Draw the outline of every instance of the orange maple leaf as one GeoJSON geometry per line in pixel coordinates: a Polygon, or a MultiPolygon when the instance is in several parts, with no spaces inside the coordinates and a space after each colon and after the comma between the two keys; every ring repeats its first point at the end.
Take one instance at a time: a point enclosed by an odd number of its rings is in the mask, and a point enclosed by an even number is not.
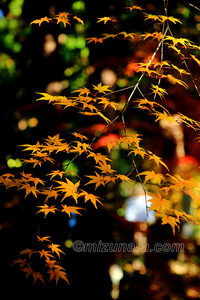
{"type": "Polygon", "coordinates": [[[60,253],[66,254],[60,249],[59,250],[60,245],[56,244],[53,244],[52,242],[52,244],[48,246],[51,250],[53,254],[55,252],[58,256],[60,259],[60,253]]]}
{"type": "Polygon", "coordinates": [[[49,212],[50,214],[50,212],[55,214],[55,211],[58,209],[54,206],[56,205],[50,206],[49,206],[46,204],[42,205],[44,206],[36,206],[40,208],[42,208],[35,214],[42,213],[42,211],[45,215],[45,218],[49,212]]]}
{"type": "Polygon", "coordinates": [[[71,25],[69,21],[68,15],[69,16],[70,14],[65,12],[61,12],[55,16],[55,17],[53,18],[57,20],[57,24],[59,24],[61,21],[64,25],[65,28],[66,26],[66,24],[71,25]]]}
{"type": "Polygon", "coordinates": [[[105,187],[105,179],[103,175],[99,175],[95,170],[95,174],[97,175],[86,175],[87,178],[88,176],[91,180],[87,183],[85,185],[91,184],[95,184],[95,191],[100,185],[104,185],[105,187]]]}
{"type": "Polygon", "coordinates": [[[23,189],[27,190],[26,191],[25,198],[31,193],[37,198],[37,193],[39,193],[39,189],[38,191],[35,186],[31,186],[30,184],[26,183],[24,184],[22,184],[18,189],[18,190],[23,189]]]}
{"type": "Polygon", "coordinates": [[[92,37],[90,38],[85,39],[89,41],[87,43],[95,42],[96,45],[97,42],[102,43],[103,43],[103,38],[92,37]]]}
{"type": "Polygon", "coordinates": [[[80,18],[76,16],[73,16],[73,19],[77,20],[77,21],[83,25],[84,25],[84,21],[80,18]]]}
{"type": "Polygon", "coordinates": [[[50,273],[50,277],[49,281],[50,281],[54,278],[55,278],[56,284],[57,285],[59,279],[61,278],[67,282],[69,285],[69,282],[67,278],[67,274],[64,271],[57,268],[53,269],[48,270],[49,275],[50,273]]]}
{"type": "Polygon", "coordinates": [[[35,20],[30,23],[30,25],[35,24],[39,24],[40,27],[41,25],[41,23],[44,22],[48,22],[48,24],[51,20],[52,22],[52,19],[45,16],[45,17],[38,19],[35,20]]]}
{"type": "Polygon", "coordinates": [[[102,199],[99,197],[94,195],[87,192],[83,190],[81,190],[80,197],[83,196],[85,198],[85,202],[89,201],[90,200],[92,202],[96,209],[97,209],[97,205],[96,204],[97,202],[101,204],[103,203],[98,199],[102,199]]]}
{"type": "Polygon", "coordinates": [[[84,208],[72,206],[62,205],[63,208],[61,212],[64,212],[68,214],[71,219],[71,213],[77,214],[81,215],[80,212],[76,211],[79,209],[84,209],[84,208]]]}
{"type": "Polygon", "coordinates": [[[51,237],[49,236],[42,237],[42,238],[37,235],[37,237],[38,241],[45,242],[43,241],[50,242],[51,242],[49,238],[51,237]]]}
{"type": "Polygon", "coordinates": [[[124,7],[126,8],[130,10],[130,11],[135,10],[144,10],[141,6],[135,5],[131,6],[133,7],[124,7]]]}

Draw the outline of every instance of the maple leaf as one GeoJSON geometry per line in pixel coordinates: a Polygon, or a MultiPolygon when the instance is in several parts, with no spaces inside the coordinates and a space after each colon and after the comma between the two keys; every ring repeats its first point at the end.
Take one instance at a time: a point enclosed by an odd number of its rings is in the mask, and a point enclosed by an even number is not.
{"type": "Polygon", "coordinates": [[[171,66],[181,74],[179,75],[186,74],[184,75],[189,75],[189,74],[186,70],[178,68],[178,67],[172,64],[171,66]]]}
{"type": "Polygon", "coordinates": [[[72,93],[79,92],[79,94],[80,96],[86,94],[87,97],[90,93],[90,90],[88,88],[84,87],[85,88],[81,88],[77,90],[73,91],[72,92],[72,93]]]}
{"type": "Polygon", "coordinates": [[[169,122],[170,124],[175,123],[176,123],[175,119],[169,114],[164,111],[163,113],[156,111],[157,112],[153,113],[157,117],[155,121],[156,122],[160,120],[163,120],[169,122]]]}
{"type": "Polygon", "coordinates": [[[83,25],[84,25],[84,21],[80,18],[76,16],[73,16],[73,19],[77,20],[77,21],[83,25]]]}
{"type": "Polygon", "coordinates": [[[70,133],[76,137],[74,138],[78,138],[82,140],[80,141],[87,140],[89,139],[85,136],[79,133],[75,132],[74,133],[70,133]]]}
{"type": "Polygon", "coordinates": [[[45,242],[46,241],[47,242],[51,242],[49,238],[51,237],[49,236],[42,237],[42,238],[37,235],[37,237],[38,241],[45,242]]]}
{"type": "Polygon", "coordinates": [[[144,40],[150,38],[157,39],[159,42],[162,38],[163,40],[164,35],[160,32],[156,32],[158,31],[151,33],[147,33],[140,35],[145,38],[144,39],[144,40]]]}
{"type": "Polygon", "coordinates": [[[200,60],[196,58],[196,56],[191,54],[190,55],[195,62],[200,66],[200,60]]]}
{"type": "Polygon", "coordinates": [[[55,278],[56,284],[57,285],[59,279],[61,278],[67,282],[69,285],[69,282],[67,278],[67,274],[64,271],[57,268],[53,269],[48,270],[49,275],[50,273],[50,277],[49,281],[50,281],[54,278],[55,278]]]}
{"type": "Polygon", "coordinates": [[[89,144],[80,142],[81,141],[78,141],[74,142],[78,145],[72,147],[73,151],[72,149],[71,152],[79,152],[77,153],[81,154],[83,153],[91,150],[91,146],[89,144]]]}
{"type": "Polygon", "coordinates": [[[158,94],[161,99],[165,97],[165,94],[168,94],[166,90],[162,88],[157,85],[153,85],[152,83],[151,87],[151,91],[152,90],[154,94],[158,94]]]}
{"type": "Polygon", "coordinates": [[[44,250],[38,251],[40,255],[40,258],[44,257],[43,256],[47,259],[50,259],[48,258],[53,257],[54,259],[54,256],[50,253],[52,252],[42,249],[44,250]]]}
{"type": "Polygon", "coordinates": [[[171,16],[167,16],[159,15],[159,18],[161,22],[162,23],[168,20],[169,21],[175,24],[178,22],[178,23],[182,24],[182,22],[178,19],[171,16]]]}
{"type": "Polygon", "coordinates": [[[135,10],[144,10],[141,6],[135,5],[134,5],[130,7],[124,7],[126,8],[130,10],[130,11],[135,10]]]}
{"type": "Polygon", "coordinates": [[[177,84],[181,85],[187,89],[188,87],[188,85],[183,81],[175,77],[170,74],[169,74],[165,77],[169,79],[169,82],[170,80],[173,84],[177,84]]]}
{"type": "Polygon", "coordinates": [[[102,43],[103,43],[103,38],[92,37],[90,38],[85,39],[89,41],[87,43],[95,42],[96,45],[97,42],[102,43]]]}
{"type": "Polygon", "coordinates": [[[106,163],[99,162],[99,166],[94,166],[97,168],[101,170],[101,172],[106,174],[109,173],[117,172],[111,168],[111,165],[109,165],[106,163]]]}
{"type": "Polygon", "coordinates": [[[46,265],[44,266],[48,266],[50,269],[54,268],[61,269],[59,270],[64,269],[59,265],[57,264],[60,263],[55,260],[50,260],[50,259],[48,256],[46,260],[46,265]]]}
{"type": "Polygon", "coordinates": [[[25,198],[31,193],[37,198],[37,193],[39,193],[39,190],[36,189],[36,187],[31,185],[27,183],[23,184],[18,188],[18,190],[23,189],[27,190],[26,191],[25,198]]]}
{"type": "Polygon", "coordinates": [[[33,282],[33,286],[38,278],[45,286],[45,283],[43,277],[44,277],[41,273],[34,271],[29,267],[25,267],[25,268],[20,269],[26,273],[26,278],[30,276],[31,275],[32,275],[34,280],[33,282]]]}
{"type": "Polygon", "coordinates": [[[27,147],[21,151],[32,151],[32,153],[39,151],[41,151],[42,147],[43,149],[43,145],[41,145],[38,141],[36,144],[37,145],[33,145],[25,144],[19,146],[23,147],[27,147]]]}
{"type": "Polygon", "coordinates": [[[107,106],[111,106],[113,109],[117,110],[116,109],[117,104],[114,102],[108,100],[110,99],[103,97],[99,97],[96,99],[100,100],[99,103],[99,104],[103,104],[104,106],[104,110],[107,106]]]}
{"type": "Polygon", "coordinates": [[[145,178],[144,183],[145,183],[150,180],[151,182],[151,180],[154,181],[154,180],[160,184],[161,182],[164,178],[165,177],[161,174],[156,174],[153,170],[151,171],[145,171],[138,174],[137,176],[145,175],[145,178]]]}
{"type": "Polygon", "coordinates": [[[80,184],[80,181],[78,181],[78,182],[74,184],[73,182],[68,179],[67,180],[66,178],[67,182],[60,181],[56,181],[60,186],[55,188],[60,192],[63,192],[64,194],[64,195],[61,201],[62,201],[67,197],[73,197],[76,203],[77,203],[77,198],[79,197],[79,193],[78,195],[77,190],[80,184]]]}
{"type": "Polygon", "coordinates": [[[39,94],[43,96],[43,97],[37,99],[36,101],[42,100],[46,100],[50,102],[48,103],[54,102],[56,98],[54,98],[56,97],[47,93],[43,93],[37,92],[37,94],[39,94]]]}
{"type": "Polygon", "coordinates": [[[101,198],[85,191],[81,190],[80,196],[81,198],[81,196],[85,198],[85,202],[89,201],[93,202],[92,203],[95,207],[97,210],[97,204],[96,204],[97,202],[101,204],[102,206],[102,202],[98,199],[102,199],[101,198]]]}
{"type": "Polygon", "coordinates": [[[28,263],[27,261],[24,257],[24,259],[19,258],[16,260],[14,260],[12,265],[11,266],[11,267],[16,264],[19,264],[20,269],[21,268],[25,266],[29,265],[29,261],[28,263]]]}
{"type": "Polygon", "coordinates": [[[68,15],[69,16],[70,14],[65,12],[61,12],[55,16],[55,17],[53,18],[57,20],[57,24],[59,24],[61,21],[64,25],[65,28],[66,26],[66,24],[71,25],[69,21],[68,15]]]}
{"type": "Polygon", "coordinates": [[[175,38],[172,36],[165,36],[164,40],[166,41],[167,40],[172,41],[174,47],[175,46],[178,44],[181,44],[184,48],[188,48],[186,47],[191,44],[191,41],[185,38],[175,38]]]}
{"type": "Polygon", "coordinates": [[[119,174],[117,175],[117,179],[119,179],[124,182],[125,181],[131,183],[132,181],[130,178],[125,175],[119,174]]]}
{"type": "Polygon", "coordinates": [[[113,20],[109,17],[101,17],[103,18],[98,18],[98,19],[97,23],[102,22],[104,22],[105,25],[108,21],[112,21],[113,20]]]}
{"type": "Polygon", "coordinates": [[[56,244],[53,244],[52,242],[52,244],[48,246],[51,250],[53,254],[55,252],[58,256],[60,259],[60,253],[66,254],[60,249],[59,250],[60,245],[56,244]]]}
{"type": "Polygon", "coordinates": [[[124,31],[117,34],[119,35],[123,35],[124,37],[124,39],[129,37],[133,39],[134,39],[135,35],[135,33],[128,33],[124,31]]]}
{"type": "Polygon", "coordinates": [[[41,23],[44,22],[48,22],[48,24],[51,20],[52,22],[52,19],[45,16],[45,17],[38,19],[35,20],[30,23],[30,25],[35,24],[39,24],[40,27],[41,25],[41,23]]]}
{"type": "Polygon", "coordinates": [[[96,163],[102,162],[102,163],[106,164],[106,161],[111,161],[111,159],[104,155],[100,153],[95,153],[91,152],[87,157],[93,157],[96,163]]]}
{"type": "Polygon", "coordinates": [[[41,189],[40,194],[46,195],[45,202],[50,198],[54,198],[57,199],[58,195],[57,191],[56,191],[52,189],[44,189],[46,190],[42,190],[41,189]]]}
{"type": "Polygon", "coordinates": [[[32,274],[34,281],[33,282],[33,286],[38,278],[45,286],[44,278],[43,280],[44,276],[39,272],[33,271],[32,274]]]}
{"type": "Polygon", "coordinates": [[[63,208],[61,212],[64,212],[68,214],[71,219],[71,213],[77,214],[81,215],[80,212],[76,211],[79,209],[84,209],[84,208],[72,206],[62,205],[63,208]]]}
{"type": "Polygon", "coordinates": [[[18,255],[21,255],[28,254],[29,258],[30,259],[33,253],[35,253],[37,252],[31,249],[28,249],[28,248],[19,252],[21,253],[18,255]]]}
{"type": "Polygon", "coordinates": [[[102,83],[100,83],[96,86],[97,85],[93,85],[93,89],[96,90],[100,93],[102,93],[106,94],[106,92],[111,92],[113,91],[108,88],[112,87],[107,85],[102,85],[102,83]]]}
{"type": "Polygon", "coordinates": [[[177,219],[173,217],[166,214],[162,214],[164,215],[158,215],[162,217],[162,224],[165,225],[163,224],[168,224],[172,227],[173,233],[174,236],[175,234],[175,227],[178,227],[179,230],[179,225],[180,221],[177,219]]]}
{"type": "Polygon", "coordinates": [[[144,13],[145,19],[144,18],[145,21],[149,19],[156,21],[160,21],[160,19],[158,15],[155,15],[144,13]]]}
{"type": "Polygon", "coordinates": [[[65,172],[63,171],[57,170],[53,170],[55,171],[51,171],[53,172],[49,174],[46,174],[46,176],[51,176],[50,179],[51,181],[55,176],[59,176],[61,179],[65,174],[65,172]]]}
{"type": "Polygon", "coordinates": [[[158,167],[160,163],[162,165],[168,170],[169,170],[167,166],[162,160],[162,159],[151,152],[152,151],[147,150],[148,156],[149,156],[149,160],[154,160],[156,163],[158,167]]]}
{"type": "Polygon", "coordinates": [[[99,174],[95,171],[95,174],[97,175],[86,175],[87,178],[88,176],[91,180],[87,183],[85,185],[91,184],[95,184],[95,191],[100,185],[104,185],[105,187],[105,180],[104,176],[99,174]]]}
{"type": "Polygon", "coordinates": [[[49,206],[46,204],[42,205],[44,206],[36,206],[40,208],[42,208],[35,214],[42,213],[42,211],[45,215],[45,218],[49,212],[50,214],[50,212],[55,214],[55,211],[58,210],[55,206],[56,205],[50,206],[49,206]]]}
{"type": "Polygon", "coordinates": [[[148,200],[148,201],[152,203],[148,211],[149,212],[154,210],[158,212],[158,213],[162,212],[162,211],[170,208],[171,204],[171,202],[170,201],[163,198],[159,192],[158,191],[157,195],[150,193],[149,194],[152,198],[148,200]]]}

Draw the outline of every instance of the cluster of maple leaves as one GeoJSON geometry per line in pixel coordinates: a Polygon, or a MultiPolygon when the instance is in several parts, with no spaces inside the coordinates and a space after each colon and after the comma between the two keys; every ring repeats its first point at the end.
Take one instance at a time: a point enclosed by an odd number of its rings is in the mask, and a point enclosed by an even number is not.
{"type": "MultiPolygon", "coordinates": [[[[160,157],[141,146],[142,135],[136,134],[127,134],[124,113],[130,103],[140,110],[146,110],[148,114],[155,116],[155,121],[164,120],[171,124],[177,121],[163,105],[156,101],[156,96],[163,100],[167,94],[167,90],[161,87],[161,81],[166,79],[169,83],[181,85],[184,89],[188,87],[183,76],[190,77],[198,93],[198,88],[191,74],[187,60],[192,59],[200,66],[200,60],[192,53],[188,58],[188,51],[199,51],[200,47],[187,39],[174,37],[170,28],[170,22],[175,24],[182,22],[171,16],[146,14],[140,6],[135,5],[126,9],[130,12],[134,10],[141,11],[145,20],[151,20],[161,23],[163,27],[162,32],[145,33],[139,36],[140,40],[152,39],[157,41],[157,46],[148,63],[138,63],[136,72],[141,74],[136,84],[132,87],[132,91],[125,103],[117,103],[110,100],[109,96],[114,93],[110,86],[101,84],[95,85],[90,89],[85,87],[74,91],[77,96],[54,96],[47,93],[37,93],[41,96],[38,100],[61,106],[65,109],[73,108],[83,115],[90,117],[94,116],[102,118],[106,123],[104,129],[90,141],[85,135],[77,132],[72,133],[75,139],[69,143],[60,138],[59,134],[47,137],[42,143],[38,142],[34,145],[22,145],[25,151],[29,151],[29,158],[23,160],[24,165],[29,164],[34,168],[41,167],[47,163],[51,165],[51,173],[47,174],[47,181],[22,171],[18,177],[10,173],[6,173],[0,176],[0,184],[8,188],[16,188],[20,190],[25,190],[25,198],[31,194],[37,198],[43,198],[43,205],[39,205],[37,213],[43,213],[45,218],[50,214],[65,213],[70,218],[72,213],[81,215],[80,211],[84,211],[83,203],[90,201],[96,209],[104,201],[100,197],[87,191],[87,185],[93,185],[95,191],[100,187],[105,187],[109,183],[115,185],[123,181],[132,184],[132,172],[126,175],[120,174],[113,168],[111,156],[109,155],[113,148],[118,148],[126,144],[127,156],[131,157],[136,178],[142,184],[145,194],[151,184],[157,187],[157,193],[147,192],[151,196],[149,208],[146,201],[147,212],[154,210],[157,217],[161,218],[163,224],[170,224],[175,235],[175,228],[179,229],[181,220],[198,225],[197,220],[192,216],[174,208],[171,199],[173,192],[187,193],[195,203],[200,206],[200,199],[194,191],[199,190],[199,185],[191,179],[184,180],[180,175],[163,174],[170,171],[167,166],[160,157]],[[107,155],[94,150],[93,143],[102,135],[103,130],[121,118],[125,132],[117,139],[104,145],[107,150],[107,155]],[[85,174],[85,178],[81,178],[76,174],[67,170],[70,163],[83,154],[87,160],[93,161],[95,169],[93,174],[85,174]],[[164,45],[175,53],[185,69],[179,67],[162,58],[159,62],[153,60],[164,45]],[[143,160],[148,160],[154,163],[154,170],[138,172],[134,158],[139,157],[143,160]],[[63,170],[56,168],[56,155],[61,152],[73,157],[63,170]],[[144,95],[139,87],[144,76],[155,81],[151,84],[149,95],[144,95]],[[110,121],[106,112],[112,108],[115,112],[115,117],[110,121]],[[132,100],[136,90],[140,93],[141,99],[132,100]],[[67,205],[68,198],[74,200],[75,205],[67,205]],[[69,180],[69,174],[73,175],[73,179],[69,180]],[[161,173],[163,167],[165,172],[161,173]],[[55,204],[51,205],[53,200],[55,204]]],[[[38,242],[43,248],[37,251],[29,249],[21,251],[20,256],[14,263],[19,265],[20,269],[25,272],[27,277],[32,275],[34,283],[38,279],[45,284],[44,276],[39,272],[32,269],[30,260],[34,254],[43,259],[51,280],[54,278],[57,284],[60,278],[68,282],[67,276],[64,268],[62,268],[55,257],[55,253],[59,259],[62,252],[58,245],[51,242],[50,237],[38,237],[38,242]]],[[[46,17],[30,22],[40,26],[44,22],[63,23],[65,27],[70,24],[73,19],[84,25],[84,21],[77,16],[73,16],[67,12],[62,12],[51,18],[46,17]]],[[[134,40],[137,34],[123,31],[110,34],[104,34],[100,37],[87,38],[88,42],[102,43],[109,38],[116,38],[134,40]]],[[[200,128],[200,123],[180,113],[179,114],[181,121],[191,128],[195,130],[200,128]]],[[[117,22],[110,17],[98,18],[97,23],[117,22]]]]}

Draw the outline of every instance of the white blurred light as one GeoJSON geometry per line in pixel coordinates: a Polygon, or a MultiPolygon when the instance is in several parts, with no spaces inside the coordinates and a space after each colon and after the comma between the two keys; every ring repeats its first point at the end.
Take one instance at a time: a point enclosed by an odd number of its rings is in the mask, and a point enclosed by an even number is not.
{"type": "Polygon", "coordinates": [[[152,197],[149,195],[148,194],[145,200],[145,196],[143,195],[141,196],[133,196],[128,199],[125,204],[125,218],[127,221],[134,222],[146,222],[150,224],[154,223],[155,221],[154,211],[150,211],[147,216],[146,209],[146,201],[147,199],[148,204],[149,207],[151,203],[149,202],[148,202],[152,197]]]}

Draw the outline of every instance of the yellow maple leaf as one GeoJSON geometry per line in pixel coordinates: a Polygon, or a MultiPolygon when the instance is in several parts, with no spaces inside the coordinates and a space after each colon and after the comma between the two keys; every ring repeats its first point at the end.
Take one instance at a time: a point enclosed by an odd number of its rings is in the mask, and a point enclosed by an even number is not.
{"type": "Polygon", "coordinates": [[[169,114],[165,112],[167,111],[163,111],[163,113],[157,111],[154,113],[152,114],[156,116],[156,118],[155,122],[159,121],[160,120],[164,120],[170,123],[171,124],[176,122],[175,119],[169,114]]]}
{"type": "Polygon", "coordinates": [[[106,164],[106,161],[111,161],[111,159],[107,157],[107,156],[100,153],[95,153],[91,152],[87,157],[93,157],[96,163],[102,162],[102,163],[106,164]]]}
{"type": "Polygon", "coordinates": [[[75,184],[71,181],[69,179],[65,179],[67,180],[67,182],[61,181],[55,181],[61,186],[55,188],[60,192],[64,193],[64,195],[61,201],[62,201],[67,197],[73,197],[76,203],[77,203],[77,199],[79,196],[78,192],[77,191],[78,188],[80,184],[80,181],[76,182],[75,184]]]}
{"type": "Polygon", "coordinates": [[[191,54],[190,55],[195,62],[200,66],[200,60],[196,58],[196,56],[191,54]]]}
{"type": "Polygon", "coordinates": [[[76,90],[72,91],[72,93],[74,93],[78,92],[80,96],[86,94],[87,97],[90,93],[90,90],[88,88],[84,87],[85,88],[80,88],[76,90]]]}
{"type": "Polygon", "coordinates": [[[158,191],[157,195],[150,193],[149,194],[152,198],[148,200],[148,201],[152,203],[148,211],[149,212],[154,210],[158,213],[160,213],[164,211],[169,209],[171,205],[171,202],[168,200],[163,198],[159,192],[158,191]]]}
{"type": "Polygon", "coordinates": [[[101,81],[98,85],[93,85],[93,89],[99,92],[99,93],[103,93],[106,94],[106,92],[112,92],[112,90],[108,89],[112,86],[106,85],[102,85],[101,81]]]}
{"type": "Polygon", "coordinates": [[[98,19],[97,23],[102,22],[104,22],[105,25],[108,21],[112,21],[113,20],[109,17],[101,17],[103,18],[98,18],[98,19]]]}
{"type": "Polygon", "coordinates": [[[176,218],[173,217],[166,214],[162,214],[164,215],[158,215],[162,217],[162,222],[163,226],[165,224],[169,224],[171,226],[173,231],[173,235],[175,235],[175,227],[178,227],[179,230],[179,225],[180,221],[176,218]]]}
{"type": "Polygon", "coordinates": [[[152,171],[145,171],[138,174],[137,176],[145,175],[145,178],[144,183],[145,183],[150,180],[151,182],[151,180],[154,181],[154,180],[160,184],[161,182],[164,178],[165,177],[161,174],[159,174],[155,173],[152,169],[152,171]]]}
{"type": "Polygon", "coordinates": [[[153,85],[152,83],[151,88],[151,89],[154,94],[158,94],[161,99],[165,97],[165,94],[168,94],[166,90],[162,88],[157,85],[153,85]]]}
{"type": "Polygon", "coordinates": [[[158,167],[160,164],[164,166],[167,170],[169,170],[167,166],[162,160],[161,158],[151,152],[152,151],[147,150],[149,160],[154,160],[156,163],[158,167]]]}
{"type": "Polygon", "coordinates": [[[99,162],[99,165],[98,166],[94,166],[97,168],[101,170],[101,172],[106,174],[115,172],[117,172],[110,167],[112,166],[106,163],[99,162]]]}
{"type": "Polygon", "coordinates": [[[99,104],[103,104],[104,105],[104,109],[108,106],[110,106],[114,109],[116,110],[117,104],[116,103],[109,100],[108,98],[104,97],[98,97],[97,100],[101,100],[99,102],[99,104]]]}

